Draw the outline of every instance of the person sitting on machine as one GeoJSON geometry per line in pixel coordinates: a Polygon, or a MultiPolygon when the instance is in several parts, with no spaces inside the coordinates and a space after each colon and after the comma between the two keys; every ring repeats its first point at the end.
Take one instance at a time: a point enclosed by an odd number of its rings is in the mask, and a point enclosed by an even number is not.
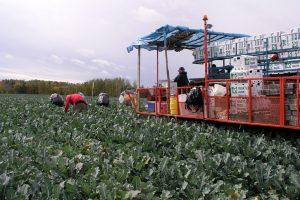
{"type": "Polygon", "coordinates": [[[219,69],[215,66],[217,65],[213,64],[212,65],[210,69],[210,74],[219,74],[219,69]]]}
{"type": "Polygon", "coordinates": [[[174,82],[177,82],[177,87],[181,87],[188,86],[189,82],[187,75],[187,72],[186,72],[184,67],[180,67],[178,71],[180,73],[175,77],[174,82]]]}

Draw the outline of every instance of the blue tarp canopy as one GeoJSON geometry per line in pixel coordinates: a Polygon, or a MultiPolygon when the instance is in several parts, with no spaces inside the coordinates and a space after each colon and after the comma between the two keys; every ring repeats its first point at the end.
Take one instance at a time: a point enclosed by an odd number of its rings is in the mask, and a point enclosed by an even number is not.
{"type": "MultiPolygon", "coordinates": [[[[193,49],[203,46],[204,42],[204,29],[191,29],[187,27],[181,26],[174,26],[166,25],[157,29],[157,30],[150,34],[140,38],[127,47],[127,51],[129,52],[133,51],[134,48],[138,49],[139,47],[150,51],[152,50],[156,50],[163,51],[167,46],[167,50],[172,50],[179,51],[183,49],[193,49]]],[[[211,31],[208,31],[209,42],[212,42],[225,40],[229,40],[244,37],[249,37],[248,35],[231,33],[227,33],[211,31]]]]}

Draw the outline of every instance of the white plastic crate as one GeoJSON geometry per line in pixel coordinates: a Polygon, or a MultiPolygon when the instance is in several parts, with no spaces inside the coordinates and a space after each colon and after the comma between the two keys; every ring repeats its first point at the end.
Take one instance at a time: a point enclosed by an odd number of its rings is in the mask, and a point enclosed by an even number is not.
{"type": "Polygon", "coordinates": [[[198,47],[196,50],[197,52],[196,56],[198,54],[197,60],[198,59],[199,60],[204,58],[204,52],[203,48],[198,47]]]}
{"type": "Polygon", "coordinates": [[[279,32],[275,32],[270,34],[267,36],[268,40],[268,51],[272,51],[281,50],[282,48],[282,38],[284,34],[284,32],[280,31],[279,32]]]}
{"type": "Polygon", "coordinates": [[[257,67],[257,62],[258,58],[256,56],[252,56],[242,55],[240,56],[234,57],[232,60],[232,65],[233,65],[235,70],[243,70],[256,69],[257,67]]]}
{"type": "Polygon", "coordinates": [[[249,53],[248,52],[248,39],[246,38],[239,38],[234,40],[234,44],[236,44],[235,46],[237,54],[237,55],[241,55],[249,53]]]}
{"type": "Polygon", "coordinates": [[[226,55],[225,52],[225,45],[221,43],[218,43],[218,52],[217,53],[218,57],[224,57],[226,55]]]}
{"type": "Polygon", "coordinates": [[[231,96],[235,97],[240,96],[248,96],[248,84],[247,82],[243,83],[239,82],[234,82],[230,84],[231,94],[231,96]]]}
{"type": "Polygon", "coordinates": [[[247,39],[247,47],[248,53],[258,53],[266,51],[267,45],[267,40],[265,35],[263,33],[262,35],[254,36],[247,39]]]}
{"type": "Polygon", "coordinates": [[[263,76],[263,71],[260,69],[250,69],[249,72],[249,76],[247,77],[252,78],[262,78],[263,76]]]}
{"type": "Polygon", "coordinates": [[[218,45],[218,55],[219,57],[234,56],[236,55],[236,50],[234,45],[234,41],[232,40],[228,40],[226,41],[220,42],[216,45],[218,45]]]}
{"type": "Polygon", "coordinates": [[[200,60],[204,58],[204,53],[203,48],[198,47],[196,48],[195,48],[194,52],[195,56],[195,60],[200,60]]]}
{"type": "Polygon", "coordinates": [[[234,41],[232,40],[228,40],[230,41],[225,41],[225,52],[226,56],[230,56],[237,55],[235,53],[237,52],[233,51],[236,49],[233,49],[233,45],[234,41]]]}
{"type": "Polygon", "coordinates": [[[288,33],[284,33],[283,35],[282,33],[281,40],[281,46],[283,50],[289,49],[290,48],[289,45],[290,47],[289,40],[289,34],[288,33]]]}
{"type": "Polygon", "coordinates": [[[252,85],[252,96],[261,96],[261,94],[263,87],[263,81],[261,80],[253,80],[251,81],[252,85]]]}
{"type": "Polygon", "coordinates": [[[281,58],[285,59],[289,57],[289,53],[291,52],[282,52],[278,54],[279,56],[279,58],[281,58]]]}
{"type": "Polygon", "coordinates": [[[219,47],[217,43],[214,43],[210,45],[211,55],[212,58],[216,58],[220,57],[219,54],[219,47]]]}
{"type": "MultiPolygon", "coordinates": [[[[243,82],[234,82],[230,83],[231,95],[231,96],[235,97],[242,96],[240,97],[248,96],[249,94],[249,89],[248,85],[249,85],[247,81],[243,82]]],[[[263,82],[259,80],[252,80],[251,83],[251,90],[252,96],[260,96],[263,86],[263,82]]]]}
{"type": "Polygon", "coordinates": [[[295,48],[299,48],[300,46],[300,28],[294,28],[296,29],[292,29],[288,31],[285,35],[286,44],[285,48],[288,49],[295,48]]]}
{"type": "MultiPolygon", "coordinates": [[[[198,47],[194,50],[195,60],[203,60],[204,58],[204,51],[203,47],[198,47]]],[[[208,47],[208,58],[212,58],[212,56],[211,47],[208,47]]]]}
{"type": "Polygon", "coordinates": [[[272,58],[271,57],[270,53],[269,55],[263,54],[265,55],[260,55],[258,56],[258,60],[264,60],[272,58]]]}
{"type": "Polygon", "coordinates": [[[285,64],[282,62],[273,62],[275,63],[271,63],[270,62],[269,67],[268,69],[271,70],[283,70],[285,68],[285,64]]]}
{"type": "Polygon", "coordinates": [[[232,79],[245,78],[249,77],[249,71],[247,70],[237,70],[234,68],[235,69],[231,70],[230,74],[230,78],[232,79]]]}
{"type": "Polygon", "coordinates": [[[299,52],[297,51],[289,51],[291,52],[286,52],[287,56],[286,58],[291,58],[289,59],[296,58],[298,56],[299,52]]]}
{"type": "Polygon", "coordinates": [[[300,60],[289,60],[285,62],[285,67],[284,68],[285,70],[296,69],[300,69],[300,60]]]}

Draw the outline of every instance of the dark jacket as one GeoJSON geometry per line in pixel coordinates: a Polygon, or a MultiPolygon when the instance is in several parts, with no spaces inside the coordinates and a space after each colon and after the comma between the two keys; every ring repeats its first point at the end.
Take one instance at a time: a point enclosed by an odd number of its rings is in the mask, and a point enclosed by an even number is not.
{"type": "Polygon", "coordinates": [[[59,106],[63,106],[64,105],[64,101],[62,96],[60,94],[54,93],[50,96],[50,102],[55,105],[59,106]]]}
{"type": "Polygon", "coordinates": [[[187,75],[187,72],[181,72],[175,77],[174,82],[177,82],[177,87],[181,87],[188,86],[189,82],[187,75]]]}

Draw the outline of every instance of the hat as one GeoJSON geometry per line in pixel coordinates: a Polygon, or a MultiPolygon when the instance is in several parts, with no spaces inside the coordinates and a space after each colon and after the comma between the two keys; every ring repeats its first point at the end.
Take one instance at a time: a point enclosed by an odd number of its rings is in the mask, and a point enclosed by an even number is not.
{"type": "Polygon", "coordinates": [[[185,68],[184,67],[180,67],[178,70],[178,72],[184,72],[185,70],[185,68]]]}
{"type": "Polygon", "coordinates": [[[81,92],[78,93],[78,94],[83,97],[84,97],[84,94],[81,92]]]}

